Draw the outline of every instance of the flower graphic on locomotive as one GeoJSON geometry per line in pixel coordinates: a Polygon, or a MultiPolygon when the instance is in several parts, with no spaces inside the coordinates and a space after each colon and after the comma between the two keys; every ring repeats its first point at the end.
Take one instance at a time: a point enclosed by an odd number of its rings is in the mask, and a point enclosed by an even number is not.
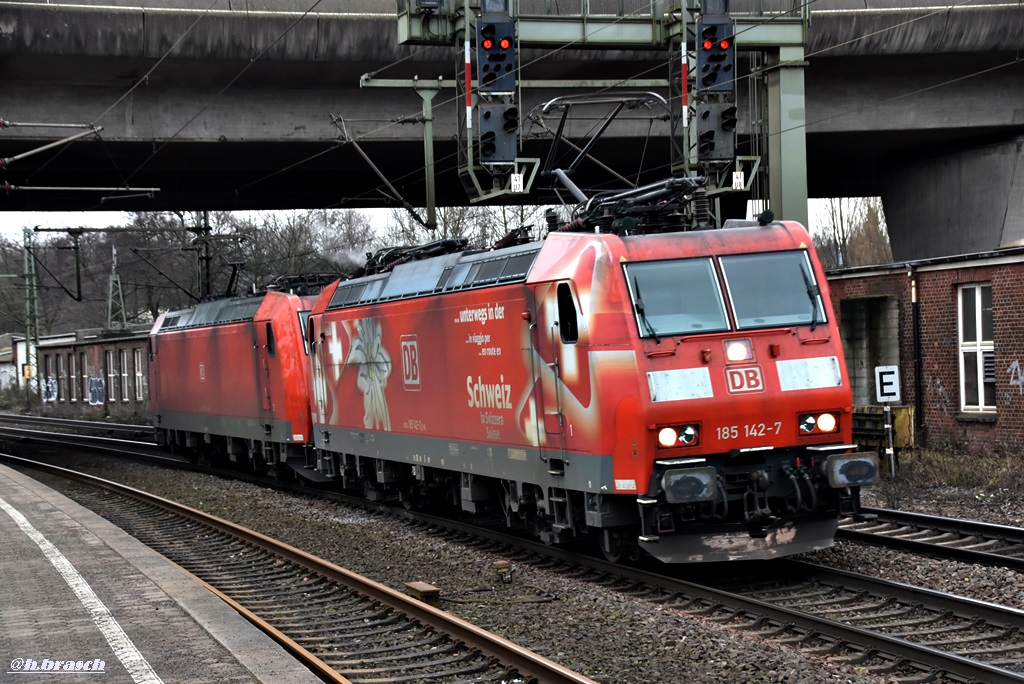
{"type": "Polygon", "coordinates": [[[357,387],[364,395],[364,426],[369,429],[391,430],[391,422],[385,392],[387,381],[391,373],[392,365],[390,357],[384,347],[381,325],[375,318],[355,320],[356,334],[345,365],[358,365],[357,387]]]}

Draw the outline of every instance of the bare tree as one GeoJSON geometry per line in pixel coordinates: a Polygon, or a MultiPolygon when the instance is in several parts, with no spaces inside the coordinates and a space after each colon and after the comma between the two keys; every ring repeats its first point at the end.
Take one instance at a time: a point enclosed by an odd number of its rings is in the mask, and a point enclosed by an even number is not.
{"type": "Polygon", "coordinates": [[[834,198],[827,201],[824,221],[815,227],[813,238],[818,255],[826,269],[831,269],[891,262],[891,251],[880,199],[873,197],[856,197],[852,198],[834,198]]]}

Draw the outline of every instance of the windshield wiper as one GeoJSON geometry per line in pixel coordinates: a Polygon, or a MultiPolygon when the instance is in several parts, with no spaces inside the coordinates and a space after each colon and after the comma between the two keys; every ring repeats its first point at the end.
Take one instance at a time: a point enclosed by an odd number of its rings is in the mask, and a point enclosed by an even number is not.
{"type": "Polygon", "coordinates": [[[660,340],[658,335],[653,326],[645,315],[645,306],[641,295],[637,278],[634,276],[634,290],[636,297],[636,309],[639,315],[641,323],[645,326],[656,343],[660,345],[660,340]]]}
{"type": "Polygon", "coordinates": [[[813,283],[807,271],[806,264],[801,264],[800,271],[806,286],[806,290],[812,305],[811,320],[811,331],[814,331],[818,322],[818,301],[820,297],[820,289],[817,285],[813,283]]]}

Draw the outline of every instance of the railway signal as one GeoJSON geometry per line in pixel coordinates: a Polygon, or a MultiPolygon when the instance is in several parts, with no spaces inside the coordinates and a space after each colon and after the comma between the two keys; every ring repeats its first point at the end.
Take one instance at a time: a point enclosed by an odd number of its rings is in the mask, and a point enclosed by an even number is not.
{"type": "Polygon", "coordinates": [[[706,16],[698,19],[697,26],[699,41],[697,48],[697,92],[704,90],[720,92],[735,92],[735,23],[726,16],[706,16]]]}
{"type": "Polygon", "coordinates": [[[514,21],[489,21],[482,19],[477,24],[477,66],[478,92],[484,94],[511,93],[516,90],[516,61],[514,27],[514,21]]]}
{"type": "Polygon", "coordinates": [[[698,161],[727,161],[735,158],[735,132],[737,117],[737,106],[731,102],[699,102],[696,106],[698,161]]]}
{"type": "Polygon", "coordinates": [[[735,143],[737,118],[736,93],[735,23],[725,13],[701,16],[697,21],[696,80],[697,162],[732,162],[735,158],[735,143]]]}
{"type": "Polygon", "coordinates": [[[518,146],[518,107],[514,104],[480,104],[479,108],[480,158],[481,163],[513,163],[516,157],[518,146]]]}

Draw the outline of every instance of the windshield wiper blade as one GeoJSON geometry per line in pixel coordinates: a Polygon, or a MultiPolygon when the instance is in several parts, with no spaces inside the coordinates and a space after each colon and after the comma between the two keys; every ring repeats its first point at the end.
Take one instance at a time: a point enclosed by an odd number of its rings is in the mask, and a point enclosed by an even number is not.
{"type": "Polygon", "coordinates": [[[655,329],[648,319],[645,313],[645,309],[637,278],[634,276],[634,290],[636,297],[636,309],[639,315],[641,321],[647,329],[657,344],[660,344],[660,339],[655,329]]]}
{"type": "Polygon", "coordinates": [[[807,271],[806,264],[801,264],[800,269],[801,274],[805,283],[807,293],[811,302],[812,307],[811,316],[811,331],[814,331],[818,322],[818,300],[820,296],[820,289],[817,285],[813,283],[807,271]]]}

